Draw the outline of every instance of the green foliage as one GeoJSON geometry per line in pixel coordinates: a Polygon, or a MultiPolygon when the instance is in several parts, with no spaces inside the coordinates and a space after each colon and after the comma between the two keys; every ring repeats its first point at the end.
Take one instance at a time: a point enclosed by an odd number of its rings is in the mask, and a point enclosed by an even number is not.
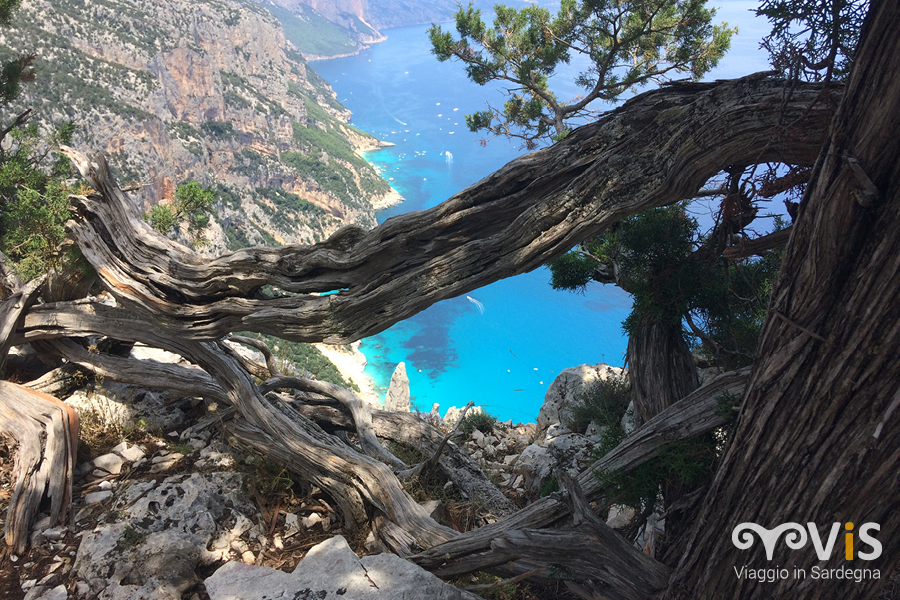
{"type": "MultiPolygon", "coordinates": [[[[610,502],[632,507],[639,512],[657,507],[660,499],[660,487],[679,484],[693,488],[710,480],[712,476],[714,463],[717,457],[715,442],[709,435],[699,438],[669,442],[660,449],[656,457],[628,473],[619,471],[595,472],[599,480],[604,493],[610,502]]],[[[599,459],[602,455],[599,451],[595,451],[595,457],[599,459]]]]}
{"type": "Polygon", "coordinates": [[[230,251],[234,251],[243,248],[250,247],[252,244],[247,235],[245,228],[236,224],[230,224],[223,227],[226,238],[226,248],[230,251]]]}
{"type": "Polygon", "coordinates": [[[772,32],[763,40],[763,47],[769,51],[774,67],[789,77],[816,81],[826,79],[844,79],[848,76],[859,41],[859,33],[870,2],[866,0],[764,0],[756,11],[757,16],[765,16],[772,25],[772,32]]]}
{"type": "Polygon", "coordinates": [[[68,195],[74,192],[64,183],[70,171],[68,158],[50,153],[50,149],[70,142],[74,129],[73,124],[66,124],[46,137],[41,135],[36,124],[14,127],[6,137],[0,150],[0,250],[11,260],[18,275],[25,280],[32,279],[59,265],[65,257],[57,252],[65,237],[64,225],[70,216],[68,195]]]}
{"type": "MultiPolygon", "coordinates": [[[[65,123],[48,134],[42,134],[35,123],[30,123],[31,109],[17,115],[10,124],[3,124],[0,133],[0,249],[11,262],[13,268],[21,278],[27,280],[37,277],[58,265],[67,256],[61,256],[58,250],[65,238],[64,222],[70,217],[68,197],[71,192],[66,183],[70,168],[68,159],[52,151],[61,144],[69,144],[75,129],[73,123],[65,123]]],[[[10,105],[19,95],[21,84],[34,80],[33,55],[14,57],[6,55],[0,69],[0,108],[9,113],[10,105]]],[[[0,0],[0,27],[8,27],[15,11],[19,6],[20,0],[0,0]]]]}
{"type": "Polygon", "coordinates": [[[735,411],[739,406],[742,398],[739,395],[726,392],[716,398],[717,403],[715,412],[717,416],[725,419],[730,422],[735,419],[735,411]]]}
{"type": "Polygon", "coordinates": [[[459,430],[470,436],[476,429],[485,434],[490,434],[498,422],[497,418],[484,411],[473,413],[470,410],[463,419],[459,426],[459,430]]]}
{"type": "Polygon", "coordinates": [[[597,259],[580,251],[572,251],[561,256],[553,261],[550,266],[551,270],[551,287],[556,290],[569,290],[584,293],[587,285],[592,279],[595,271],[599,263],[597,259]]]}
{"type": "Polygon", "coordinates": [[[293,488],[294,482],[287,470],[282,466],[270,461],[261,460],[255,463],[255,471],[253,475],[253,484],[258,492],[265,498],[272,495],[285,493],[293,488]]]}
{"type": "MultiPolygon", "coordinates": [[[[727,370],[752,363],[765,318],[772,287],[780,265],[783,248],[776,249],[762,257],[733,262],[721,259],[705,260],[695,255],[695,250],[704,240],[700,239],[696,221],[686,213],[684,204],[654,209],[630,217],[550,264],[553,289],[582,291],[602,265],[615,264],[618,284],[633,296],[633,310],[623,325],[630,334],[645,318],[679,323],[687,319],[704,334],[699,339],[701,353],[727,370]]],[[[691,330],[687,337],[694,338],[698,332],[691,330]]],[[[777,228],[785,226],[779,222],[777,228]]]]}
{"type": "Polygon", "coordinates": [[[272,200],[279,210],[287,210],[310,215],[321,216],[325,215],[326,211],[322,208],[306,200],[295,194],[275,188],[260,188],[256,191],[263,197],[272,200]]]}
{"type": "Polygon", "coordinates": [[[555,475],[551,475],[544,483],[541,488],[539,492],[539,497],[544,497],[548,496],[553,493],[559,491],[559,484],[557,479],[555,475]]]}
{"type": "Polygon", "coordinates": [[[149,222],[151,226],[161,234],[166,235],[174,231],[182,220],[187,220],[189,232],[196,242],[202,241],[202,230],[209,224],[209,216],[212,212],[216,197],[215,192],[210,188],[200,186],[195,180],[179,185],[176,189],[175,200],[169,205],[157,205],[152,207],[149,212],[144,215],[144,219],[149,222]]]}
{"type": "Polygon", "coordinates": [[[121,543],[122,547],[126,549],[132,548],[142,543],[149,534],[149,532],[136,530],[129,525],[125,527],[121,543]]]}
{"type": "Polygon", "coordinates": [[[337,367],[312,344],[295,342],[268,335],[249,333],[244,333],[240,335],[255,337],[264,341],[283,366],[289,364],[294,366],[300,372],[304,371],[314,376],[317,380],[329,382],[359,392],[358,384],[345,381],[337,367]]]}
{"type": "Polygon", "coordinates": [[[236,134],[231,122],[210,120],[203,123],[201,126],[202,131],[211,137],[224,140],[234,138],[236,134]]]}
{"type": "Polygon", "coordinates": [[[282,163],[292,167],[300,174],[313,179],[325,190],[330,192],[350,207],[361,207],[364,201],[360,192],[371,194],[384,194],[390,190],[389,184],[377,174],[371,166],[356,153],[343,131],[344,125],[326,113],[315,101],[302,95],[310,121],[306,127],[300,123],[293,123],[294,140],[305,152],[283,152],[280,156],[282,163]],[[353,168],[354,174],[347,165],[353,168]]]}
{"type": "MultiPolygon", "coordinates": [[[[219,74],[226,85],[226,90],[224,96],[227,103],[231,106],[238,108],[249,108],[255,100],[255,110],[272,114],[286,114],[286,112],[280,105],[264,95],[247,79],[234,73],[223,71],[219,74]],[[254,99],[249,101],[248,97],[254,99]]],[[[235,136],[230,122],[208,121],[210,131],[216,130],[211,135],[225,139],[235,136]],[[228,130],[223,129],[223,125],[228,126],[228,130]]],[[[250,61],[250,56],[246,55],[246,60],[250,61]]]]}
{"type": "Polygon", "coordinates": [[[697,227],[696,221],[687,215],[684,204],[677,204],[672,206],[649,210],[630,218],[620,229],[614,242],[618,246],[615,250],[622,275],[622,287],[631,293],[634,299],[634,309],[624,326],[630,332],[644,318],[666,319],[679,321],[687,311],[690,291],[701,279],[699,262],[690,260],[697,227]]]}
{"type": "Polygon", "coordinates": [[[685,211],[685,204],[681,203],[667,207],[652,209],[627,218],[614,228],[591,240],[578,250],[567,254],[551,263],[552,283],[555,289],[583,290],[596,268],[603,262],[612,261],[618,263],[619,285],[634,297],[634,309],[624,325],[629,332],[641,319],[650,317],[680,321],[687,310],[691,292],[699,281],[699,265],[690,259],[694,246],[697,224],[685,211]]]}
{"type": "Polygon", "coordinates": [[[573,431],[583,433],[592,421],[605,430],[604,435],[613,439],[607,444],[611,450],[624,436],[621,423],[631,401],[630,385],[626,377],[611,377],[604,379],[598,379],[587,386],[579,397],[577,403],[573,406],[571,422],[566,425],[573,431]]]}
{"type": "Polygon", "coordinates": [[[8,26],[12,18],[13,14],[19,7],[21,0],[0,0],[0,26],[8,26]]]}
{"type": "Polygon", "coordinates": [[[178,223],[178,219],[172,207],[165,205],[156,205],[151,208],[149,212],[144,215],[145,220],[149,222],[154,229],[163,235],[167,234],[176,227],[178,223]]]}
{"type": "Polygon", "coordinates": [[[6,105],[12,102],[19,94],[21,84],[29,81],[33,81],[34,77],[34,71],[32,65],[35,57],[29,55],[10,60],[4,63],[0,67],[0,105],[6,105]]]}
{"type": "Polygon", "coordinates": [[[757,259],[736,262],[719,261],[705,271],[690,300],[689,309],[698,327],[704,331],[707,337],[700,347],[701,354],[727,370],[749,365],[753,360],[767,313],[769,301],[776,277],[781,265],[784,247],[782,246],[757,259]]]}
{"type": "Polygon", "coordinates": [[[179,443],[172,443],[168,444],[168,450],[171,452],[175,452],[187,456],[191,455],[194,451],[194,447],[189,444],[190,443],[181,442],[179,443]]]}
{"type": "Polygon", "coordinates": [[[731,35],[736,32],[725,25],[711,25],[716,10],[705,8],[705,0],[643,0],[639,2],[621,2],[617,0],[563,0],[555,17],[548,9],[533,5],[519,9],[503,5],[495,6],[495,16],[492,26],[488,26],[471,3],[456,13],[456,37],[434,24],[429,31],[432,51],[441,62],[454,58],[464,62],[469,79],[481,86],[493,80],[510,84],[509,98],[502,108],[493,107],[465,117],[470,130],[523,139],[528,148],[534,147],[539,140],[565,136],[572,120],[593,113],[590,104],[596,100],[614,103],[624,92],[667,78],[671,74],[685,74],[697,79],[714,67],[730,46],[731,35]],[[569,102],[557,97],[549,85],[559,66],[570,61],[578,53],[590,59],[590,66],[578,75],[575,82],[585,93],[569,102]]]}

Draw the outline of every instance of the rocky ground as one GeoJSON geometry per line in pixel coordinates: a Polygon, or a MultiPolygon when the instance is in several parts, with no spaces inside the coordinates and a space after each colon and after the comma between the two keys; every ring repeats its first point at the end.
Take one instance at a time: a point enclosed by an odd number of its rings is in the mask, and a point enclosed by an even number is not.
{"type": "MultiPolygon", "coordinates": [[[[201,400],[174,398],[129,386],[99,382],[93,388],[76,392],[67,400],[82,416],[81,444],[71,524],[48,529],[48,519],[39,518],[34,527],[29,551],[21,556],[5,553],[0,558],[0,597],[14,599],[96,598],[106,600],[281,598],[473,598],[478,596],[443,582],[409,562],[389,554],[375,554],[371,536],[343,532],[329,502],[317,489],[293,480],[288,473],[228,444],[215,417],[221,408],[201,400]],[[207,427],[188,426],[205,421],[207,427]]],[[[599,439],[596,428],[578,434],[566,428],[571,408],[589,381],[617,375],[619,370],[601,365],[585,365],[563,371],[548,391],[537,423],[519,424],[478,419],[479,427],[458,436],[454,442],[474,458],[492,481],[520,507],[553,490],[553,470],[561,467],[574,474],[586,466],[599,439]]],[[[432,483],[411,491],[416,500],[439,497],[428,505],[437,519],[462,531],[473,526],[479,507],[446,482],[436,488],[432,483]]],[[[520,585],[499,587],[481,594],[493,598],[564,598],[563,592],[520,585]]],[[[4,514],[10,491],[11,449],[0,446],[0,508],[4,514]]],[[[461,411],[453,409],[443,421],[436,413],[420,415],[448,431],[461,411]]],[[[462,587],[495,579],[481,576],[452,582],[462,587]]]]}

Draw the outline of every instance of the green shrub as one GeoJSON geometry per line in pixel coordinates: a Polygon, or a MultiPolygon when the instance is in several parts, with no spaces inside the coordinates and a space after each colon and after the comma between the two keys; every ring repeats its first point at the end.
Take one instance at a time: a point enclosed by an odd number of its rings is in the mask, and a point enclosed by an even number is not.
{"type": "Polygon", "coordinates": [[[61,127],[48,138],[40,136],[36,123],[24,127],[11,129],[4,142],[9,146],[0,152],[0,248],[13,264],[13,268],[22,279],[29,280],[39,276],[56,266],[64,258],[57,250],[65,238],[64,224],[71,215],[67,196],[74,191],[65,184],[70,168],[68,159],[60,155],[50,155],[46,149],[62,143],[69,143],[74,129],[71,123],[61,127]]]}
{"type": "Polygon", "coordinates": [[[577,398],[578,402],[573,408],[571,422],[566,425],[573,431],[583,433],[592,421],[597,423],[600,427],[613,428],[621,428],[621,421],[626,412],[631,399],[630,390],[630,385],[626,377],[611,377],[596,381],[587,386],[581,395],[577,398]]]}
{"type": "Polygon", "coordinates": [[[175,199],[168,205],[157,205],[152,207],[149,212],[144,214],[144,219],[150,223],[153,228],[163,235],[167,235],[177,228],[178,224],[183,220],[188,221],[189,231],[195,242],[203,242],[202,230],[207,227],[216,197],[215,193],[210,187],[203,187],[194,181],[179,185],[176,189],[175,199]]]}
{"type": "Polygon", "coordinates": [[[473,413],[470,411],[463,419],[459,426],[459,430],[470,436],[476,429],[485,434],[490,434],[499,420],[497,418],[484,411],[473,413]]]}
{"type": "Polygon", "coordinates": [[[311,373],[317,380],[329,382],[354,391],[359,391],[359,387],[354,383],[345,381],[336,366],[315,347],[311,344],[289,341],[274,336],[250,333],[243,333],[247,337],[254,337],[265,342],[282,366],[291,364],[299,370],[311,373]]]}
{"type": "MultiPolygon", "coordinates": [[[[662,485],[682,484],[690,487],[694,487],[711,479],[713,472],[713,464],[717,457],[715,440],[710,436],[702,436],[698,438],[670,442],[661,448],[655,458],[641,465],[629,473],[618,471],[599,471],[595,473],[608,500],[613,503],[632,507],[638,512],[658,507],[662,485]]],[[[600,459],[600,451],[595,453],[595,458],[600,459]]]]}
{"type": "Polygon", "coordinates": [[[211,137],[218,139],[231,139],[235,137],[235,132],[231,122],[210,120],[205,122],[201,126],[202,131],[211,137]]]}

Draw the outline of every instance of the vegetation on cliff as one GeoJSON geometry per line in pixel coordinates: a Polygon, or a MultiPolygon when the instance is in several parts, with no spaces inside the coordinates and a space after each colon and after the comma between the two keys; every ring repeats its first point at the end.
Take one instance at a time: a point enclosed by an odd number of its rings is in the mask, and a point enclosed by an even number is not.
{"type": "Polygon", "coordinates": [[[386,196],[391,189],[356,152],[352,140],[366,135],[348,128],[349,112],[336,101],[329,85],[316,75],[286,37],[279,21],[261,5],[243,0],[214,0],[198,4],[170,0],[148,4],[124,0],[89,5],[75,0],[54,0],[48,5],[26,3],[0,35],[0,59],[9,60],[31,53],[37,85],[24,90],[21,105],[34,107],[35,121],[44,131],[54,122],[75,122],[71,142],[82,148],[107,152],[116,176],[124,182],[141,183],[139,195],[145,209],[173,200],[176,187],[191,180],[216,190],[220,197],[209,231],[207,253],[254,243],[314,243],[349,222],[370,228],[375,223],[372,203],[386,196]],[[290,205],[275,208],[259,189],[276,189],[299,197],[322,210],[294,211],[290,205]]]}
{"type": "MultiPolygon", "coordinates": [[[[10,345],[28,343],[67,362],[42,378],[55,384],[63,367],[73,365],[112,377],[232,405],[235,418],[223,425],[234,442],[278,461],[329,496],[347,531],[371,533],[384,547],[444,577],[484,570],[564,585],[580,597],[667,598],[872,597],[884,580],[743,579],[737,586],[731,569],[752,560],[732,534],[738,524],[833,524],[833,531],[866,521],[882,532],[876,552],[850,554],[878,572],[891,573],[900,561],[897,503],[896,466],[900,436],[899,396],[900,208],[900,74],[894,64],[900,45],[894,29],[900,12],[897,2],[872,1],[846,86],[830,76],[786,79],[765,74],[708,83],[681,82],[642,94],[538,153],[523,156],[435,208],[397,217],[370,231],[348,226],[319,244],[242,249],[211,260],[153,231],[111,176],[106,161],[63,148],[90,188],[69,197],[73,213],[66,233],[92,267],[5,290],[0,317],[0,367],[10,345]],[[557,474],[558,491],[517,510],[502,501],[490,506],[492,523],[465,533],[438,524],[402,487],[424,470],[439,469],[479,502],[499,490],[478,471],[440,456],[455,456],[445,436],[411,415],[377,415],[341,386],[283,374],[264,345],[265,364],[245,359],[222,339],[234,330],[274,334],[297,341],[347,342],[376,332],[437,302],[546,263],[636,214],[706,194],[708,181],[727,173],[719,232],[703,241],[717,259],[770,251],[783,234],[733,241],[752,208],[744,206],[748,165],[779,162],[810,169],[769,300],[752,366],[730,371],[699,387],[676,315],[689,301],[667,296],[680,291],[692,227],[675,207],[621,224],[603,251],[611,263],[634,261],[628,281],[646,297],[629,352],[637,429],[578,475],[557,474]],[[668,453],[679,440],[700,439],[726,423],[721,404],[741,392],[733,433],[715,457],[709,484],[689,490],[667,481],[667,552],[640,551],[597,516],[612,502],[595,472],[629,473],[668,453]],[[180,354],[192,365],[138,364],[117,350],[138,342],[180,354]],[[382,444],[378,437],[423,446],[433,457],[411,468],[382,444]],[[649,230],[666,235],[672,266],[632,233],[649,230]],[[84,345],[87,338],[107,340],[103,349],[84,345]],[[115,301],[97,302],[91,291],[103,291],[115,301]]],[[[63,522],[72,470],[65,405],[4,380],[0,400],[27,429],[4,426],[8,436],[34,431],[29,448],[41,480],[24,477],[9,544],[26,545],[29,521],[45,492],[50,498],[52,524],[63,522]]],[[[798,545],[794,539],[765,549],[777,564],[818,564],[843,572],[848,560],[840,550],[822,558],[822,544],[798,545]]],[[[241,128],[207,125],[226,140],[240,137],[241,128]]]]}
{"type": "Polygon", "coordinates": [[[697,80],[716,65],[729,46],[733,31],[726,24],[712,25],[715,9],[706,8],[705,0],[660,0],[637,2],[563,0],[557,14],[535,5],[521,9],[497,4],[492,26],[487,25],[473,3],[457,12],[455,26],[459,39],[435,24],[429,32],[434,54],[441,61],[455,59],[463,63],[470,79],[481,86],[494,80],[506,85],[509,98],[501,108],[492,106],[466,117],[466,123],[472,132],[485,131],[490,138],[498,135],[522,139],[527,148],[564,136],[573,122],[598,113],[594,101],[614,102],[625,92],[685,74],[697,80]],[[587,66],[578,76],[575,83],[584,91],[573,101],[558,97],[550,85],[558,66],[580,55],[586,59],[587,66]]]}

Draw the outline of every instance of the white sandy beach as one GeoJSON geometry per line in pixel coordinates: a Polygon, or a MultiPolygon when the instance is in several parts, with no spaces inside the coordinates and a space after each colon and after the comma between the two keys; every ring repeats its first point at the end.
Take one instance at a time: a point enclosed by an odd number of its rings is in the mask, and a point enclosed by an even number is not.
{"type": "Polygon", "coordinates": [[[322,344],[314,344],[324,356],[333,362],[343,377],[348,382],[352,380],[360,389],[358,394],[362,400],[374,406],[381,406],[384,400],[375,389],[374,381],[363,373],[367,363],[365,355],[359,350],[360,342],[358,341],[351,344],[349,353],[346,346],[337,346],[322,344]]]}

